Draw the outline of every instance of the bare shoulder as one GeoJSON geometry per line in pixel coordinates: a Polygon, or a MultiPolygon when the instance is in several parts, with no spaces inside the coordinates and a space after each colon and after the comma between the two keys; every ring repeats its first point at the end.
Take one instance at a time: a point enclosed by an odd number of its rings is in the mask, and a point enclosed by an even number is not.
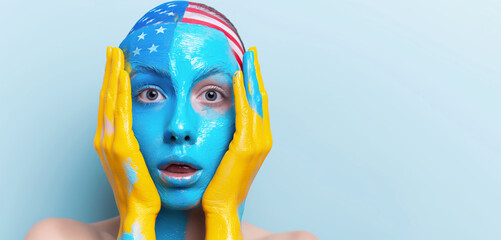
{"type": "Polygon", "coordinates": [[[276,233],[270,232],[253,225],[243,221],[242,227],[242,231],[244,239],[249,240],[319,240],[316,236],[309,232],[305,231],[294,231],[290,232],[276,233]]]}
{"type": "MultiPolygon", "coordinates": [[[[89,224],[70,219],[54,218],[48,218],[38,222],[30,229],[25,238],[25,240],[89,240],[113,240],[117,238],[119,225],[119,218],[115,217],[110,219],[95,223],[89,224]]],[[[319,239],[312,234],[305,231],[298,231],[279,233],[274,233],[267,231],[248,223],[244,222],[242,225],[242,230],[244,239],[249,240],[317,240],[319,239]]]]}
{"type": "Polygon", "coordinates": [[[290,232],[287,232],[275,234],[272,236],[273,237],[268,239],[272,240],[318,240],[318,238],[316,236],[309,232],[305,231],[294,231],[290,232]]]}
{"type": "Polygon", "coordinates": [[[65,240],[69,239],[74,240],[111,240],[115,238],[109,232],[101,230],[100,225],[93,224],[89,224],[70,219],[56,218],[48,218],[38,222],[30,229],[25,237],[25,240],[65,240]]]}
{"type": "Polygon", "coordinates": [[[117,239],[120,225],[120,220],[119,216],[117,216],[106,220],[90,224],[92,226],[99,230],[99,231],[104,232],[112,236],[113,239],[117,239]]]}

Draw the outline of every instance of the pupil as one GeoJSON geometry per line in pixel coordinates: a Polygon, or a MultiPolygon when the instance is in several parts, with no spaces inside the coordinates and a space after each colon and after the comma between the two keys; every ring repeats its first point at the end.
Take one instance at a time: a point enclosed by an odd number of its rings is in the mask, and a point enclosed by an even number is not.
{"type": "Polygon", "coordinates": [[[210,91],[206,92],[205,96],[208,101],[215,101],[217,96],[217,93],[214,91],[210,91]]]}
{"type": "Polygon", "coordinates": [[[153,90],[151,89],[147,91],[147,98],[150,100],[155,100],[158,96],[158,94],[157,90],[153,90]]]}

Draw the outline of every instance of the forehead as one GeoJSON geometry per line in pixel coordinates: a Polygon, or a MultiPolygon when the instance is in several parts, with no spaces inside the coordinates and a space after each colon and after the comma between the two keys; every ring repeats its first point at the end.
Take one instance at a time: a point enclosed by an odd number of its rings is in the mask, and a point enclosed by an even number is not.
{"type": "Polygon", "coordinates": [[[230,46],[226,37],[222,32],[205,26],[183,23],[171,24],[164,24],[152,25],[138,30],[128,36],[122,43],[120,47],[126,52],[128,62],[132,70],[142,66],[152,67],[169,73],[173,81],[192,81],[201,72],[216,68],[227,73],[231,76],[234,72],[238,70],[238,64],[231,51],[230,46]]]}

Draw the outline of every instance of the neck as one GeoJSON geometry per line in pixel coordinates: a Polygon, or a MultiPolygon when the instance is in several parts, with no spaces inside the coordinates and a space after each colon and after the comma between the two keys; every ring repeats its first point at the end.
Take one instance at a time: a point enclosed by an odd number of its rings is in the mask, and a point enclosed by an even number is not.
{"type": "Polygon", "coordinates": [[[172,210],[162,207],[157,217],[155,226],[156,238],[158,240],[162,240],[166,239],[173,240],[203,240],[205,236],[205,216],[201,207],[189,210],[172,210]]]}
{"type": "MultiPolygon", "coordinates": [[[[155,231],[157,240],[204,240],[205,236],[205,215],[201,206],[196,207],[196,208],[188,210],[172,210],[162,207],[156,219],[155,231]]],[[[238,213],[240,220],[242,220],[243,210],[244,212],[245,201],[239,206],[238,213]]]]}

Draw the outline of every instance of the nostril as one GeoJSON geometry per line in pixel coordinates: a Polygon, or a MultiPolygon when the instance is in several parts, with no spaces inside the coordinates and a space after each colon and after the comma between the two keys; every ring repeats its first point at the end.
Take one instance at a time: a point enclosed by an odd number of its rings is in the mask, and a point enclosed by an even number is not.
{"type": "Polygon", "coordinates": [[[189,136],[185,136],[184,140],[186,141],[190,141],[190,137],[189,136]]]}
{"type": "Polygon", "coordinates": [[[170,138],[171,142],[175,142],[176,141],[176,137],[175,136],[171,136],[170,138]]]}

